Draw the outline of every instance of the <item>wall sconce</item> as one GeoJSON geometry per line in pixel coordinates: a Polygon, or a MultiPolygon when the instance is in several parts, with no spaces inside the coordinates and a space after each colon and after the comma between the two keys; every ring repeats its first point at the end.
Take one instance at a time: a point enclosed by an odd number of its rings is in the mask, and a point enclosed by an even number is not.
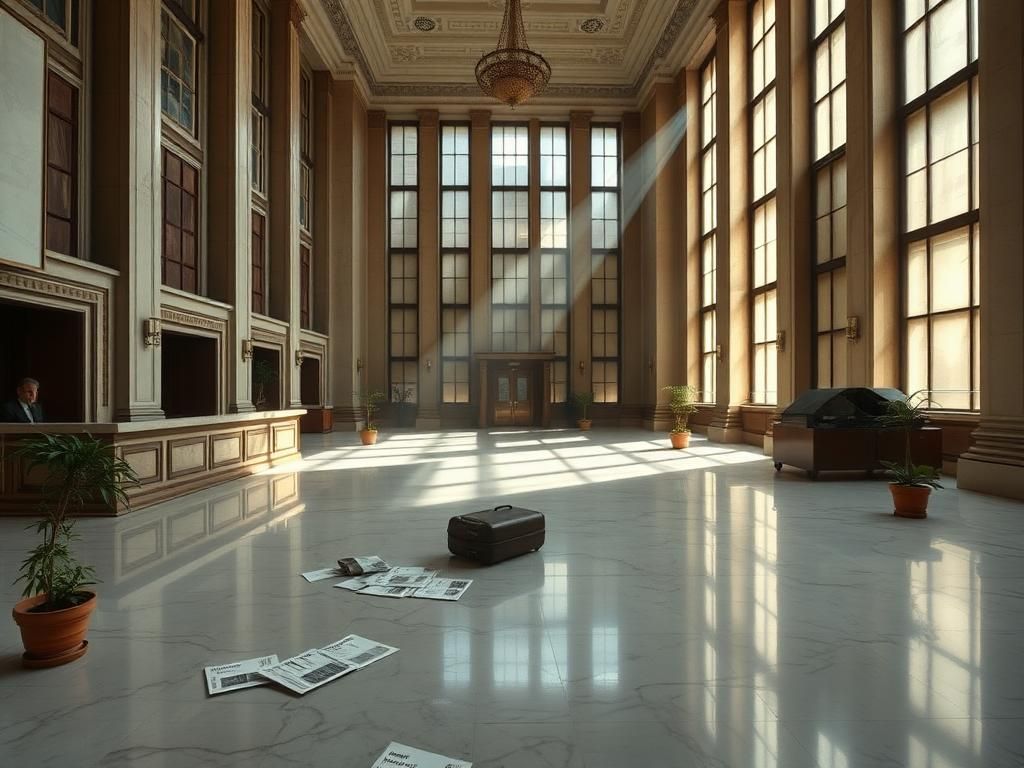
{"type": "Polygon", "coordinates": [[[715,349],[715,353],[717,361],[721,361],[723,356],[722,353],[722,347],[720,344],[716,344],[715,349]]]}
{"type": "Polygon", "coordinates": [[[776,344],[778,351],[785,351],[785,331],[781,330],[777,332],[776,344]]]}
{"type": "Polygon", "coordinates": [[[295,352],[295,365],[298,367],[302,367],[304,360],[304,353],[302,349],[297,349],[295,352]]]}
{"type": "Polygon", "coordinates": [[[254,355],[254,347],[251,339],[242,339],[241,346],[241,354],[242,360],[246,362],[252,360],[254,355]]]}
{"type": "Polygon", "coordinates": [[[162,333],[161,326],[161,320],[156,318],[148,318],[143,321],[143,338],[144,346],[150,347],[153,346],[160,346],[162,333]]]}
{"type": "Polygon", "coordinates": [[[585,371],[585,364],[583,360],[578,361],[578,369],[580,374],[582,375],[585,371]]]}
{"type": "Polygon", "coordinates": [[[854,342],[858,340],[860,336],[859,320],[859,316],[850,316],[847,318],[846,337],[848,341],[854,342]]]}
{"type": "Polygon", "coordinates": [[[655,365],[654,359],[650,357],[648,364],[649,371],[653,372],[655,365]]]}
{"type": "Polygon", "coordinates": [[[432,361],[429,357],[427,360],[426,358],[426,367],[428,371],[428,372],[432,370],[432,361]]]}

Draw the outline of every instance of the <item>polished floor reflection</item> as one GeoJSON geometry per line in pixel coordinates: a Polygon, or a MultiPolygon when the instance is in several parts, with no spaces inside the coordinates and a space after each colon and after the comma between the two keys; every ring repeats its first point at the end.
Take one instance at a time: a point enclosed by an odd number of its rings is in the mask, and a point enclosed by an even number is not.
{"type": "MultiPolygon", "coordinates": [[[[894,519],[884,482],[845,478],[810,481],[795,473],[776,474],[760,452],[696,440],[687,452],[670,451],[663,436],[637,430],[385,433],[377,447],[363,448],[347,433],[305,439],[303,462],[115,520],[83,520],[80,551],[104,580],[87,656],[78,663],[49,671],[21,671],[17,627],[8,620],[0,630],[0,766],[370,766],[391,740],[471,761],[476,768],[673,766],[994,768],[1024,764],[1024,504],[949,489],[934,494],[930,518],[920,522],[894,519]],[[206,698],[201,667],[264,654],[292,655],[351,632],[400,647],[399,654],[301,698],[265,687],[206,698]],[[370,598],[303,581],[298,574],[356,554],[379,554],[395,564],[424,565],[477,580],[460,603],[370,598]],[[510,502],[545,512],[549,539],[541,552],[483,570],[448,557],[444,534],[449,515],[510,502]]],[[[21,520],[0,520],[0,584],[10,605],[18,592],[10,583],[30,537],[21,520]]]]}

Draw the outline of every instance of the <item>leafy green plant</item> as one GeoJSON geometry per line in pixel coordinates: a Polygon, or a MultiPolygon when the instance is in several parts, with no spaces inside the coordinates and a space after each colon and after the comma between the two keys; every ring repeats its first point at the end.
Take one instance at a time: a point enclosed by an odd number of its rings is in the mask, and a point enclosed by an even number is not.
{"type": "Polygon", "coordinates": [[[882,465],[886,467],[886,471],[894,484],[904,486],[930,487],[941,490],[942,486],[938,481],[940,476],[938,471],[929,465],[917,465],[911,464],[905,465],[898,462],[883,461],[882,465]]]}
{"type": "Polygon", "coordinates": [[[412,388],[403,388],[396,384],[391,386],[391,403],[402,404],[412,401],[413,393],[412,388]]]}
{"type": "Polygon", "coordinates": [[[274,367],[269,361],[262,359],[253,359],[252,364],[253,402],[257,409],[262,410],[266,407],[267,399],[267,391],[273,386],[277,376],[277,372],[274,367]]]}
{"type": "Polygon", "coordinates": [[[925,395],[923,390],[911,394],[906,400],[895,400],[887,402],[885,410],[877,419],[879,426],[903,430],[904,434],[904,459],[903,463],[885,461],[881,462],[894,484],[906,486],[925,486],[939,489],[943,487],[938,483],[939,473],[937,469],[928,465],[914,465],[912,459],[911,436],[913,430],[924,426],[928,420],[926,411],[928,407],[937,405],[925,395]]]}
{"type": "Polygon", "coordinates": [[[386,399],[385,392],[378,390],[371,391],[362,393],[360,397],[361,403],[366,415],[365,426],[364,428],[369,431],[377,431],[378,428],[373,419],[374,414],[378,411],[381,405],[386,399]]]}
{"type": "Polygon", "coordinates": [[[669,400],[668,405],[674,417],[674,425],[671,433],[685,433],[690,431],[687,425],[689,416],[697,410],[695,403],[697,394],[696,388],[691,385],[670,385],[662,388],[669,393],[669,400]]]}
{"type": "Polygon", "coordinates": [[[584,421],[588,420],[587,412],[589,407],[594,403],[594,396],[592,392],[577,392],[572,394],[572,401],[580,415],[580,420],[584,421]]]}
{"type": "Polygon", "coordinates": [[[77,539],[72,515],[82,510],[87,503],[100,499],[107,505],[128,504],[126,488],[139,482],[132,467],[114,454],[113,447],[91,436],[43,434],[26,439],[13,454],[28,464],[26,471],[42,466],[48,474],[43,486],[42,519],[29,527],[42,536],[43,541],[30,552],[19,568],[20,575],[14,583],[25,582],[23,597],[44,594],[47,600],[36,610],[53,611],[77,605],[87,599],[81,592],[82,588],[96,583],[94,569],[78,562],[71,551],[71,543],[77,539]]]}

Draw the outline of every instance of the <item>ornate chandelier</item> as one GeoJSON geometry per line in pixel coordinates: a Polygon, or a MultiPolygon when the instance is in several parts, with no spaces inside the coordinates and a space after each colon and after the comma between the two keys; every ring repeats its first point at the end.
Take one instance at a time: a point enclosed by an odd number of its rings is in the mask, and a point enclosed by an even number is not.
{"type": "Polygon", "coordinates": [[[514,108],[545,88],[551,76],[551,67],[542,55],[529,49],[526,39],[520,0],[507,0],[502,26],[496,49],[484,55],[476,65],[476,79],[482,91],[514,108]]]}

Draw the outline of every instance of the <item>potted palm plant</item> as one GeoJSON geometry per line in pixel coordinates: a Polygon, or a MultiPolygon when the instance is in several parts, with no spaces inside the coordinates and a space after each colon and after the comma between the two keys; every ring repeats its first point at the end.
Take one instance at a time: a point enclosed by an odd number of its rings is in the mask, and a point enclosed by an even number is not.
{"type": "Polygon", "coordinates": [[[891,479],[889,487],[894,502],[894,512],[896,516],[919,519],[927,517],[927,506],[932,488],[941,489],[938,469],[929,465],[917,465],[913,463],[911,444],[913,430],[921,427],[928,421],[924,410],[931,402],[918,391],[905,400],[896,400],[887,402],[885,412],[877,418],[881,426],[898,429],[904,431],[904,462],[881,461],[891,479]]]}
{"type": "Polygon", "coordinates": [[[44,434],[26,439],[13,454],[27,464],[26,473],[39,466],[47,473],[41,507],[42,518],[31,526],[43,539],[21,563],[17,582],[24,582],[23,599],[14,606],[13,616],[20,629],[25,650],[22,663],[28,667],[51,667],[70,662],[84,655],[88,645],[85,639],[90,619],[97,603],[96,593],[84,588],[96,584],[93,567],[79,563],[71,551],[71,543],[79,537],[74,531],[74,515],[81,512],[87,503],[100,501],[109,506],[128,505],[126,488],[139,482],[135,472],[125,461],[115,455],[112,446],[90,436],[44,434]]]}
{"type": "Polygon", "coordinates": [[[696,409],[696,389],[691,385],[670,385],[662,388],[669,393],[668,405],[674,417],[674,425],[669,435],[673,449],[683,449],[689,447],[690,431],[687,425],[689,417],[696,409]]]}
{"type": "Polygon", "coordinates": [[[579,414],[579,418],[577,421],[578,428],[582,431],[586,431],[590,430],[592,423],[587,414],[589,406],[593,403],[594,398],[593,393],[589,392],[578,392],[573,394],[572,399],[575,406],[579,414]]]}
{"type": "Polygon", "coordinates": [[[365,413],[365,423],[363,428],[360,432],[361,441],[363,445],[372,445],[376,443],[378,435],[378,428],[374,421],[374,415],[379,409],[381,404],[385,401],[386,397],[385,393],[379,390],[372,390],[374,391],[364,392],[361,396],[361,403],[365,413]]]}

